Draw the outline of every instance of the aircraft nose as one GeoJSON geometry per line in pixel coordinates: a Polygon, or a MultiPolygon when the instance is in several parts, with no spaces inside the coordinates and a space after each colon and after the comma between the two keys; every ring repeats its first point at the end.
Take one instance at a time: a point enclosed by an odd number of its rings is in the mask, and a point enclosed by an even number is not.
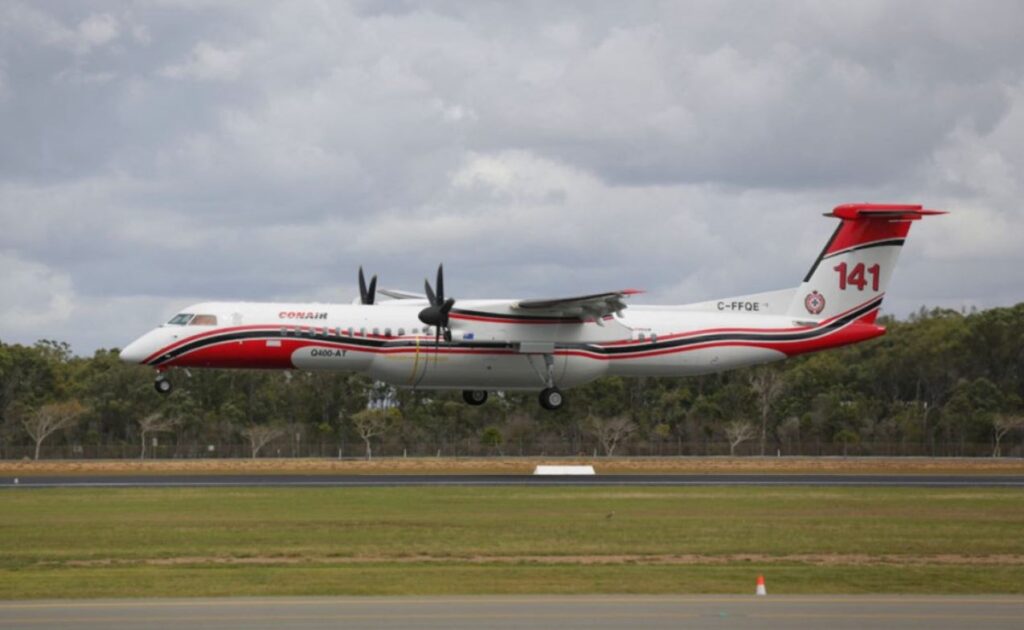
{"type": "Polygon", "coordinates": [[[121,350],[119,354],[119,358],[126,363],[135,364],[139,364],[146,358],[147,354],[142,339],[137,339],[121,350]]]}

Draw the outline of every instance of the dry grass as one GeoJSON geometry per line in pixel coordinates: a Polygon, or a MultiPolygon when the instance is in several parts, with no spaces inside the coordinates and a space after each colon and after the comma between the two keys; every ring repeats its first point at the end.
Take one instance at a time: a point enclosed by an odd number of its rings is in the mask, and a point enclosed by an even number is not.
{"type": "Polygon", "coordinates": [[[599,474],[703,474],[755,473],[793,474],[804,473],[843,474],[1024,474],[1024,459],[998,458],[895,458],[725,457],[584,458],[382,458],[371,461],[323,459],[254,459],[138,460],[90,460],[0,461],[0,475],[9,476],[98,474],[103,475],[136,474],[353,474],[530,474],[537,464],[594,465],[599,474]]]}

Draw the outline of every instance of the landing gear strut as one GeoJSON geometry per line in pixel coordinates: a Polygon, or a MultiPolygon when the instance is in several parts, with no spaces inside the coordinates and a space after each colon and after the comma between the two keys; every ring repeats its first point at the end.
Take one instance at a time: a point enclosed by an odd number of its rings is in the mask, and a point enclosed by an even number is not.
{"type": "Polygon", "coordinates": [[[157,376],[156,380],[154,382],[154,387],[157,393],[164,395],[169,394],[173,388],[172,383],[168,380],[161,374],[157,376]]]}
{"type": "Polygon", "coordinates": [[[488,392],[485,390],[464,390],[462,393],[463,398],[466,403],[473,406],[479,406],[484,404],[488,398],[488,392]]]}
{"type": "MultiPolygon", "coordinates": [[[[555,363],[553,354],[546,352],[543,356],[545,367],[544,373],[538,371],[538,375],[544,383],[546,387],[539,393],[539,401],[541,406],[545,409],[551,411],[560,409],[564,404],[564,395],[555,385],[555,363]]],[[[529,364],[533,365],[532,360],[529,364]]]]}
{"type": "Polygon", "coordinates": [[[562,393],[558,388],[552,387],[548,387],[541,391],[539,397],[539,402],[544,409],[553,411],[561,408],[564,404],[564,397],[562,393]]]}

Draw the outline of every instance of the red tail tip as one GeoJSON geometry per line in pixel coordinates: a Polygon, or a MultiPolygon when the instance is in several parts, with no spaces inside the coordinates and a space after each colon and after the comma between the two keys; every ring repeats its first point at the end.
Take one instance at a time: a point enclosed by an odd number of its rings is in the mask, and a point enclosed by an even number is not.
{"type": "Polygon", "coordinates": [[[880,218],[906,220],[917,220],[924,216],[947,214],[946,211],[925,208],[919,204],[893,204],[871,203],[849,203],[836,206],[831,213],[824,215],[843,219],[880,218]]]}

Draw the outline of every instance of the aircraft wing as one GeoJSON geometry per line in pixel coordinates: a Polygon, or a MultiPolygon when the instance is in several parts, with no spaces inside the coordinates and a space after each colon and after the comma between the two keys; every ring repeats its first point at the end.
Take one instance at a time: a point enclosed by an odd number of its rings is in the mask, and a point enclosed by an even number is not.
{"type": "Polygon", "coordinates": [[[425,294],[393,289],[379,289],[378,292],[386,296],[396,300],[425,300],[427,299],[425,294]]]}
{"type": "Polygon", "coordinates": [[[511,305],[512,310],[528,312],[533,315],[543,315],[555,317],[578,317],[588,321],[592,320],[600,322],[606,316],[620,312],[627,307],[625,298],[641,292],[634,289],[625,290],[570,297],[533,300],[523,300],[516,302],[511,305]]]}

